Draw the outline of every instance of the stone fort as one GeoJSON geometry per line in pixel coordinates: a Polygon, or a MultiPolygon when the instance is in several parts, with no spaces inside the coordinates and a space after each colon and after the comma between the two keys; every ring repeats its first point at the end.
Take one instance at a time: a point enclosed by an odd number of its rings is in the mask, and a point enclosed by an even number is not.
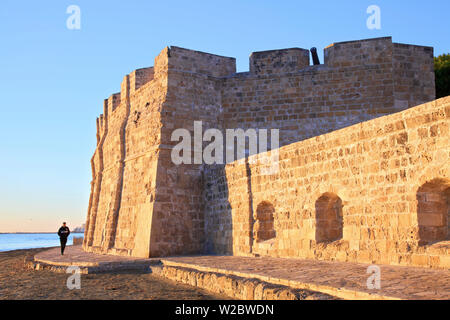
{"type": "Polygon", "coordinates": [[[450,164],[450,96],[436,101],[432,47],[394,43],[390,37],[335,43],[324,49],[324,64],[310,65],[310,51],[299,48],[253,52],[249,59],[249,72],[236,73],[236,59],[171,46],[164,48],[155,59],[153,67],[138,69],[123,78],[120,91],[104,101],[103,112],[97,120],[97,146],[91,161],[93,177],[83,247],[85,251],[107,254],[146,257],[200,254],[283,257],[445,268],[450,267],[450,164]],[[177,127],[193,131],[194,121],[202,121],[205,128],[279,129],[279,171],[265,175],[262,164],[247,157],[223,165],[191,164],[174,165],[170,152],[178,142],[171,141],[171,134],[177,127]]]}

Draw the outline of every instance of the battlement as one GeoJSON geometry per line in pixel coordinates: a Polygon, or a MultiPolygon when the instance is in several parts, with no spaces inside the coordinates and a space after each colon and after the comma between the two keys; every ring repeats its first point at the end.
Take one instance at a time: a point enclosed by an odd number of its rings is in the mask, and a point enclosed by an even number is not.
{"type": "Polygon", "coordinates": [[[330,67],[350,67],[363,65],[366,66],[372,66],[390,63],[401,54],[409,57],[411,62],[413,57],[421,59],[426,58],[426,59],[433,58],[433,48],[431,47],[402,44],[392,42],[392,37],[384,37],[380,38],[376,38],[353,41],[349,41],[334,43],[324,49],[324,64],[330,67]]]}
{"type": "MultiPolygon", "coordinates": [[[[206,75],[221,78],[245,78],[255,76],[279,76],[285,74],[303,74],[307,72],[318,72],[320,66],[310,67],[310,51],[302,48],[292,48],[254,52],[249,55],[249,72],[236,73],[236,58],[228,57],[173,46],[163,49],[155,59],[153,67],[137,69],[125,76],[121,86],[121,101],[147,83],[158,77],[166,77],[168,72],[172,71],[206,75]]],[[[433,48],[408,44],[392,43],[392,37],[384,37],[368,39],[333,43],[324,49],[324,62],[321,66],[325,67],[328,72],[338,68],[361,67],[391,67],[393,72],[404,76],[411,76],[411,72],[407,75],[406,71],[417,67],[424,71],[427,78],[433,77],[433,48]]],[[[429,87],[426,94],[429,94],[434,88],[429,87]]],[[[112,109],[116,108],[115,101],[112,109]]],[[[422,98],[421,102],[426,102],[422,98]]]]}
{"type": "Polygon", "coordinates": [[[393,54],[392,38],[388,37],[383,38],[379,38],[355,41],[350,41],[334,43],[324,49],[324,64],[330,67],[347,67],[363,65],[367,66],[386,63],[392,63],[392,52],[393,54]]]}
{"type": "Polygon", "coordinates": [[[290,48],[290,49],[274,50],[254,52],[250,55],[250,74],[265,75],[289,73],[295,72],[310,65],[310,58],[309,60],[310,53],[308,49],[294,48],[290,48]]]}
{"type": "Polygon", "coordinates": [[[115,93],[110,96],[107,100],[108,115],[109,114],[113,114],[112,113],[119,105],[121,101],[121,93],[119,92],[120,93],[115,93]]]}
{"type": "Polygon", "coordinates": [[[147,83],[154,79],[154,67],[149,67],[147,68],[137,69],[125,76],[121,84],[121,91],[120,95],[121,97],[121,101],[124,101],[128,97],[136,92],[140,88],[147,83]]]}
{"type": "Polygon", "coordinates": [[[144,85],[154,79],[154,70],[153,66],[148,68],[143,68],[135,70],[130,74],[130,85],[132,92],[137,90],[144,85]]]}
{"type": "MultiPolygon", "coordinates": [[[[108,120],[106,115],[121,117],[125,116],[127,103],[135,93],[153,80],[163,97],[165,92],[173,94],[179,91],[178,96],[185,96],[189,87],[194,87],[198,99],[202,91],[208,110],[203,114],[225,126],[247,128],[256,123],[259,127],[262,123],[282,129],[281,144],[287,144],[299,138],[304,139],[373,118],[396,112],[433,100],[435,96],[433,47],[394,43],[391,37],[377,38],[333,43],[324,49],[324,64],[311,66],[309,49],[293,48],[253,52],[249,58],[249,72],[236,73],[236,59],[173,46],[164,48],[154,59],[154,67],[137,69],[125,76],[121,84],[121,91],[109,97],[106,102],[105,119],[99,119],[99,129],[108,120]],[[258,79],[272,79],[270,87],[278,91],[262,90],[258,79]],[[125,112],[113,113],[121,103],[125,112]],[[207,78],[214,82],[202,83],[207,78]],[[319,125],[310,123],[324,121],[319,125]]],[[[172,106],[172,112],[186,113],[198,100],[188,105],[185,98],[183,107],[172,106]]]]}
{"type": "Polygon", "coordinates": [[[173,70],[187,72],[204,74],[216,77],[224,77],[236,73],[236,58],[227,57],[191,50],[173,46],[171,46],[168,51],[169,59],[169,64],[168,66],[169,70],[173,70]]]}

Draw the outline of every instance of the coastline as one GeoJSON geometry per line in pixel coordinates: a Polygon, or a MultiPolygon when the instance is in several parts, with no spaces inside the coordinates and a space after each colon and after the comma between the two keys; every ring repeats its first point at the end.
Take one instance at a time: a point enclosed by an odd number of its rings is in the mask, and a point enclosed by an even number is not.
{"type": "MultiPolygon", "coordinates": [[[[11,251],[13,250],[26,249],[49,248],[59,246],[60,242],[57,233],[23,233],[0,233],[0,252],[11,251]]],[[[80,239],[84,238],[84,234],[75,232],[70,234],[67,245],[72,245],[77,238],[76,243],[80,243],[80,239]]]]}

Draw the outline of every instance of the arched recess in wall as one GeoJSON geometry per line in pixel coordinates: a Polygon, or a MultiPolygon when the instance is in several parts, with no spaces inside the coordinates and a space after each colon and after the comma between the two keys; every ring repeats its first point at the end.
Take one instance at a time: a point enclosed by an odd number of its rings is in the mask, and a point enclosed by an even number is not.
{"type": "Polygon", "coordinates": [[[315,234],[317,242],[330,242],[342,239],[343,235],[343,210],[342,200],[335,193],[326,193],[319,197],[315,203],[316,217],[316,230],[315,234]]]}
{"type": "Polygon", "coordinates": [[[255,219],[253,226],[253,239],[257,242],[261,242],[269,240],[275,238],[276,234],[274,226],[274,214],[275,210],[272,204],[265,201],[260,203],[257,207],[255,219]]]}
{"type": "Polygon", "coordinates": [[[446,240],[450,240],[450,233],[449,229],[450,225],[450,179],[437,178],[426,183],[419,187],[416,197],[417,199],[417,218],[419,230],[419,240],[420,244],[427,244],[446,240]]]}

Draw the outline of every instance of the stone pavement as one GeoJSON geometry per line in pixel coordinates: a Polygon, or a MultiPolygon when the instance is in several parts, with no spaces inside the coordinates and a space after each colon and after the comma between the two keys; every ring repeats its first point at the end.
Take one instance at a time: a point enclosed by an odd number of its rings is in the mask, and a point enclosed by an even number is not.
{"type": "Polygon", "coordinates": [[[184,270],[188,269],[204,272],[235,276],[250,279],[258,279],[265,282],[290,287],[296,289],[305,289],[323,293],[345,299],[450,299],[450,270],[440,270],[398,266],[379,265],[381,272],[381,290],[371,290],[367,288],[367,280],[370,275],[366,273],[369,265],[356,263],[262,257],[208,256],[173,257],[157,259],[144,259],[128,257],[95,254],[82,251],[81,246],[68,246],[65,255],[61,256],[58,248],[53,248],[38,254],[34,257],[34,263],[38,265],[54,266],[63,270],[68,266],[75,265],[85,269],[85,273],[106,272],[112,272],[124,269],[149,269],[164,267],[176,267],[184,270]]]}
{"type": "Polygon", "coordinates": [[[150,272],[149,267],[153,264],[160,264],[160,259],[142,259],[133,257],[121,256],[106,255],[84,252],[81,245],[75,246],[67,246],[64,255],[60,255],[60,248],[53,248],[35,255],[34,260],[34,268],[37,269],[44,267],[53,267],[53,271],[65,270],[66,267],[73,266],[79,266],[83,273],[92,273],[125,270],[144,270],[150,272]]]}
{"type": "Polygon", "coordinates": [[[256,278],[263,281],[275,284],[283,285],[298,289],[307,289],[324,293],[345,299],[450,299],[450,271],[398,266],[379,265],[381,272],[381,290],[369,290],[366,283],[370,275],[366,273],[369,265],[354,263],[262,257],[263,258],[249,257],[221,256],[197,256],[189,257],[164,258],[160,260],[164,266],[175,266],[207,272],[214,272],[248,278],[256,278]]]}

